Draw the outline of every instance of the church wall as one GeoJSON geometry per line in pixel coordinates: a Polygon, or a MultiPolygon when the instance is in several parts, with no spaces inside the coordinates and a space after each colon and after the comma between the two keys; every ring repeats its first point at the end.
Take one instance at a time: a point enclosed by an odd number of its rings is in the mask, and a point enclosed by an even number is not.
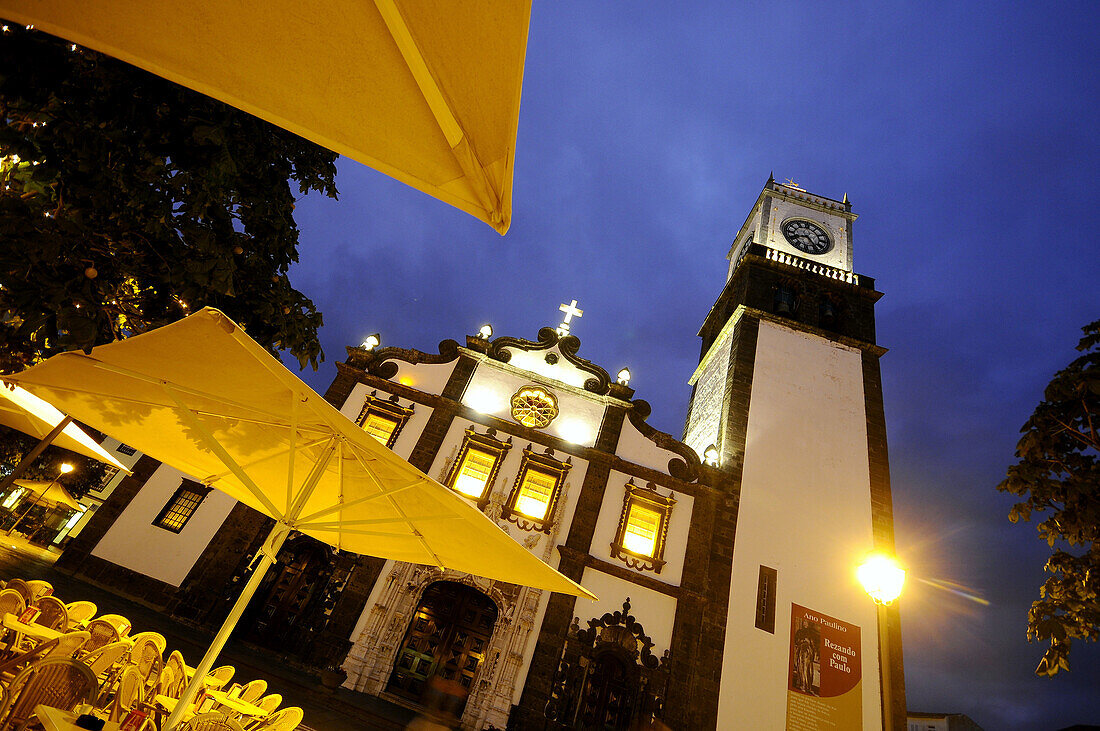
{"type": "Polygon", "coordinates": [[[389,380],[424,392],[438,395],[442,393],[454,368],[454,362],[440,364],[424,363],[414,364],[395,359],[387,362],[395,364],[398,369],[396,374],[389,380]]]}
{"type": "Polygon", "coordinates": [[[867,439],[861,352],[763,320],[759,326],[737,523],[717,727],[782,728],[785,720],[792,602],[861,627],[863,728],[880,728],[876,609],[855,580],[854,568],[873,547],[867,439]],[[760,565],[778,570],[775,634],[771,634],[754,626],[760,565]]]}
{"type": "Polygon", "coordinates": [[[583,629],[589,619],[598,618],[607,613],[622,612],[624,601],[630,599],[630,612],[644,628],[646,633],[654,643],[651,653],[659,658],[670,648],[677,603],[675,598],[607,574],[592,568],[585,568],[581,584],[598,596],[598,602],[579,596],[574,606],[574,615],[579,621],[579,626],[583,629]]]}
{"type": "MultiPolygon", "coordinates": [[[[416,403],[412,414],[405,423],[397,437],[391,449],[403,459],[408,460],[431,416],[433,409],[427,405],[416,403]]],[[[388,392],[361,384],[357,384],[340,411],[351,420],[355,422],[361,412],[367,395],[377,390],[379,395],[388,396],[388,392]]],[[[399,403],[404,407],[410,403],[405,399],[399,399],[399,403]]]]}
{"type": "Polygon", "coordinates": [[[640,432],[628,419],[623,424],[615,451],[616,455],[627,461],[668,474],[668,464],[671,459],[681,459],[680,455],[674,452],[657,447],[654,443],[640,432]]]}
{"type": "MultiPolygon", "coordinates": [[[[592,446],[595,442],[605,406],[601,401],[590,397],[581,396],[527,372],[516,372],[498,367],[481,365],[475,371],[462,397],[463,404],[479,412],[510,421],[510,399],[521,387],[534,383],[545,386],[558,400],[559,416],[544,430],[569,442],[583,446],[592,446]]],[[[558,369],[573,368],[570,364],[561,361],[552,368],[558,369]]]]}
{"type": "MultiPolygon", "coordinates": [[[[665,497],[671,492],[676,500],[669,519],[664,555],[665,564],[659,574],[651,571],[639,572],[643,575],[673,586],[679,585],[683,572],[685,555],[692,515],[693,498],[689,495],[658,486],[658,492],[665,497]]],[[[593,534],[590,555],[614,565],[626,566],[611,554],[611,545],[615,540],[626,495],[626,485],[631,476],[613,470],[608,480],[599,514],[593,534]]]]}
{"type": "Polygon", "coordinates": [[[232,509],[236,501],[218,490],[211,490],[179,534],[154,526],[153,522],[180,485],[184,473],[162,464],[133,498],[92,550],[91,555],[174,586],[179,586],[232,509]]]}
{"type": "Polygon", "coordinates": [[[715,342],[705,357],[706,361],[702,372],[694,385],[695,390],[691,403],[685,431],[684,440],[702,459],[705,449],[711,444],[720,445],[720,432],[724,402],[724,394],[732,344],[732,332],[725,338],[715,342]]]}

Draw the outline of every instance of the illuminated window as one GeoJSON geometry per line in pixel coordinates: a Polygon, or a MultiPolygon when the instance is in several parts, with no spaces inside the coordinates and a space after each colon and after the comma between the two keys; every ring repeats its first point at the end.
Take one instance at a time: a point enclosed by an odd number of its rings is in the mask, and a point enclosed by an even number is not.
{"type": "Polygon", "coordinates": [[[626,494],[615,541],[611,546],[612,555],[638,571],[651,570],[659,574],[664,564],[663,555],[669,519],[675,500],[670,493],[667,497],[659,494],[652,482],[643,487],[634,484],[632,480],[626,486],[626,494]]]}
{"type": "Polygon", "coordinates": [[[372,412],[367,414],[362,427],[364,431],[384,445],[388,445],[399,425],[399,420],[388,415],[376,412],[372,412]]]}
{"type": "Polygon", "coordinates": [[[413,412],[413,406],[403,407],[399,404],[397,395],[392,395],[388,398],[383,398],[379,396],[377,391],[373,391],[366,399],[359,416],[357,422],[365,432],[387,447],[392,448],[402,428],[413,412]]]}
{"type": "Polygon", "coordinates": [[[524,451],[523,462],[506,505],[502,508],[502,516],[525,530],[538,530],[549,533],[553,520],[554,513],[565,477],[571,467],[571,458],[565,462],[555,459],[551,449],[542,454],[535,453],[530,444],[524,451]]]}
{"type": "Polygon", "coordinates": [[[446,483],[449,487],[462,494],[478,501],[479,507],[483,508],[487,505],[492,486],[504,456],[511,447],[511,437],[506,442],[495,438],[495,430],[489,429],[486,434],[478,434],[472,427],[466,430],[462,447],[449,472],[446,483]]]}
{"type": "Polygon", "coordinates": [[[190,480],[184,479],[181,485],[176,491],[153,522],[154,525],[176,533],[180,533],[208,493],[212,488],[190,480]]]}

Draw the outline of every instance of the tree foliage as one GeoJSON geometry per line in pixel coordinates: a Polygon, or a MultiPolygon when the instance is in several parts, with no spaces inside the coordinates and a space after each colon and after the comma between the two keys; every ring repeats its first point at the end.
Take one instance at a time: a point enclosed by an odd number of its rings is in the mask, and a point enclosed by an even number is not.
{"type": "Polygon", "coordinates": [[[1051,642],[1035,673],[1050,676],[1067,669],[1072,640],[1078,639],[1095,641],[1100,634],[1100,542],[1100,437],[1100,319],[1083,328],[1084,336],[1076,348],[1083,353],[1055,376],[1046,389],[1043,400],[1021,430],[1023,434],[1015,450],[1020,462],[1008,469],[1007,477],[997,489],[1025,498],[1011,509],[1009,517],[1012,522],[1044,517],[1037,525],[1039,536],[1053,549],[1044,569],[1050,574],[1040,589],[1040,598],[1032,604],[1028,619],[1028,639],[1051,642]]]}
{"type": "Polygon", "coordinates": [[[292,287],[286,272],[297,257],[298,231],[293,216],[294,192],[318,191],[335,198],[335,154],[239,110],[113,59],[9,22],[0,41],[0,372],[13,372],[57,352],[109,342],[164,325],[204,306],[215,306],[243,325],[250,335],[273,352],[288,349],[304,367],[324,359],[316,332],[323,319],[311,301],[292,287]]]}

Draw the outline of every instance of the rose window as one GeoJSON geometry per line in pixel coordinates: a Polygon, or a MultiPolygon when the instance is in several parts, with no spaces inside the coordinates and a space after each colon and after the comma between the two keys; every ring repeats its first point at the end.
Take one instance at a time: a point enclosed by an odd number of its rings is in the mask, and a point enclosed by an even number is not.
{"type": "Polygon", "coordinates": [[[511,414],[514,419],[525,426],[533,428],[543,428],[549,425],[558,414],[558,410],[556,400],[553,395],[541,388],[533,386],[524,386],[511,399],[511,414]]]}

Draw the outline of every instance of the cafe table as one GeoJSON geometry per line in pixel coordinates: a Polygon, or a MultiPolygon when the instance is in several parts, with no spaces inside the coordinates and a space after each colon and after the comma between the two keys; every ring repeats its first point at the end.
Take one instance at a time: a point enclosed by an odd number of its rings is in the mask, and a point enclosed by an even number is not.
{"type": "Polygon", "coordinates": [[[42,625],[34,624],[28,624],[20,621],[18,615],[11,613],[6,613],[3,618],[2,623],[4,628],[30,637],[40,641],[47,641],[59,638],[64,633],[60,631],[42,625]]]}
{"type": "MultiPolygon", "coordinates": [[[[206,696],[212,699],[218,704],[225,707],[234,713],[255,718],[261,718],[269,715],[269,711],[236,697],[231,696],[226,692],[218,690],[206,690],[206,696]]],[[[178,699],[158,694],[155,698],[156,703],[170,713],[174,710],[178,699]]]]}
{"type": "MultiPolygon", "coordinates": [[[[86,731],[75,724],[77,714],[57,708],[40,704],[35,707],[35,714],[46,731],[86,731]]],[[[104,721],[103,731],[119,731],[119,722],[104,721]]]]}

